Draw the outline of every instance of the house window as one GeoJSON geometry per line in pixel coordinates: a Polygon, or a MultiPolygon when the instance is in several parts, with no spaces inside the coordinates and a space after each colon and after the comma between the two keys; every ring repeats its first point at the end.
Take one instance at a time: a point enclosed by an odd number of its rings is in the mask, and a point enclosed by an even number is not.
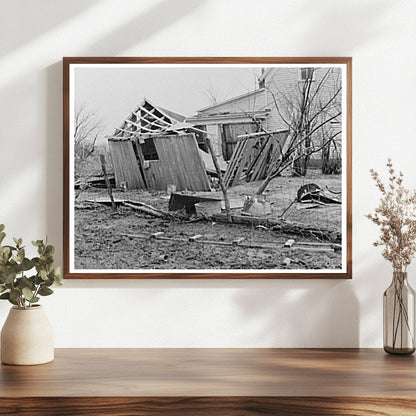
{"type": "Polygon", "coordinates": [[[141,149],[143,154],[144,160],[159,160],[159,158],[154,142],[153,138],[148,138],[143,141],[145,142],[141,144],[141,149]]]}
{"type": "Polygon", "coordinates": [[[313,81],[314,79],[314,68],[300,68],[300,80],[303,81],[313,81]]]}

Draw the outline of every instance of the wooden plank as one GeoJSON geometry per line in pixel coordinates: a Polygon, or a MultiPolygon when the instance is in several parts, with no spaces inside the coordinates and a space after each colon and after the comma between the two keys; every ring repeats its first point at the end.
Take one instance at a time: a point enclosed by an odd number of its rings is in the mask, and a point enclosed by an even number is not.
{"type": "Polygon", "coordinates": [[[264,147],[260,156],[257,160],[257,162],[253,169],[253,171],[251,177],[251,181],[256,181],[264,178],[265,168],[266,170],[267,165],[266,163],[268,159],[269,153],[272,144],[270,139],[269,141],[268,139],[266,146],[264,147]]]}
{"type": "Polygon", "coordinates": [[[132,204],[128,202],[123,202],[123,206],[124,205],[137,211],[143,212],[156,217],[159,218],[170,218],[170,214],[146,205],[147,204],[139,205],[132,204]]]}
{"type": "Polygon", "coordinates": [[[131,140],[117,141],[112,140],[108,142],[113,164],[114,171],[116,182],[116,186],[119,187],[121,183],[126,182],[128,189],[143,189],[146,187],[141,174],[136,156],[134,152],[131,140]]]}
{"type": "Polygon", "coordinates": [[[226,187],[229,187],[232,180],[234,179],[235,173],[236,168],[237,168],[243,154],[244,149],[246,144],[246,139],[242,139],[238,141],[232,157],[227,167],[224,177],[224,183],[226,187]]]}
{"type": "MultiPolygon", "coordinates": [[[[172,123],[165,120],[159,117],[155,114],[154,113],[154,108],[151,110],[147,110],[144,106],[140,105],[139,107],[140,111],[142,111],[149,115],[158,121],[159,121],[167,127],[170,127],[172,123]]],[[[143,116],[136,111],[136,112],[133,113],[139,118],[142,118],[143,116]]],[[[170,117],[168,117],[159,110],[156,111],[159,111],[161,113],[170,120],[170,117]]]]}
{"type": "Polygon", "coordinates": [[[266,138],[261,145],[258,151],[256,156],[253,159],[247,169],[247,176],[249,180],[250,182],[255,175],[254,171],[259,169],[258,163],[259,164],[264,159],[266,150],[270,144],[270,137],[266,137],[266,138]]]}
{"type": "MultiPolygon", "coordinates": [[[[216,240],[202,239],[202,236],[193,237],[185,238],[179,236],[175,236],[167,237],[161,235],[157,237],[157,240],[164,241],[171,241],[185,243],[189,243],[189,242],[202,244],[204,245],[227,246],[235,246],[241,248],[246,248],[264,250],[262,249],[273,250],[280,250],[280,247],[273,243],[267,243],[253,242],[245,243],[242,241],[235,245],[235,241],[222,241],[216,240]]],[[[150,235],[145,233],[135,234],[123,233],[122,236],[130,238],[150,238],[152,237],[151,233],[150,235]]],[[[320,252],[322,250],[315,249],[317,250],[312,249],[312,251],[316,251],[320,252]]],[[[303,251],[310,251],[308,248],[303,251]]]]}
{"type": "Polygon", "coordinates": [[[325,247],[316,248],[314,247],[309,247],[305,246],[299,247],[294,246],[294,247],[289,248],[285,248],[289,251],[300,251],[314,253],[312,252],[319,253],[333,253],[334,251],[334,249],[330,247],[325,248],[325,247]]]}
{"type": "Polygon", "coordinates": [[[298,241],[300,242],[296,242],[296,245],[305,246],[322,247],[331,247],[335,245],[335,244],[326,243],[316,242],[302,242],[298,241]]]}
{"type": "Polygon", "coordinates": [[[244,142],[244,146],[241,151],[241,158],[237,163],[236,169],[232,179],[230,181],[230,186],[237,185],[239,182],[241,178],[242,173],[245,168],[250,157],[250,152],[251,154],[252,148],[251,143],[247,140],[245,141],[244,142]]]}
{"type": "Polygon", "coordinates": [[[279,134],[283,134],[288,133],[288,130],[286,129],[282,129],[280,130],[270,131],[266,131],[256,132],[245,134],[237,136],[238,139],[243,138],[248,138],[265,136],[279,134]]]}
{"type": "Polygon", "coordinates": [[[188,190],[191,191],[206,191],[210,190],[210,185],[208,177],[206,173],[205,166],[199,154],[198,147],[194,134],[184,134],[182,135],[174,135],[158,136],[153,138],[159,159],[155,161],[150,161],[150,167],[146,171],[146,177],[152,176],[154,179],[154,189],[166,190],[167,185],[172,184],[176,185],[178,191],[188,190]]]}
{"type": "Polygon", "coordinates": [[[276,139],[273,136],[273,148],[270,154],[270,160],[265,173],[265,176],[269,175],[272,172],[276,169],[277,163],[279,159],[281,156],[281,151],[280,142],[276,139]]]}

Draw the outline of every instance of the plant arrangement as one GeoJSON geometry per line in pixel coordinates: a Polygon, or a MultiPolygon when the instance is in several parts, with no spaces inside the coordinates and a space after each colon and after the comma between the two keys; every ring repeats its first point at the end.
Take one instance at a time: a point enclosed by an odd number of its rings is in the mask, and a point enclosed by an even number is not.
{"type": "Polygon", "coordinates": [[[389,288],[384,292],[383,301],[384,323],[384,348],[386,352],[397,354],[409,354],[415,352],[415,293],[407,281],[407,267],[411,264],[416,252],[416,191],[411,191],[403,186],[403,173],[395,171],[391,159],[388,159],[387,166],[389,175],[388,182],[384,184],[375,170],[370,170],[373,179],[381,194],[380,202],[374,213],[366,216],[373,222],[380,227],[379,239],[373,243],[375,247],[383,246],[382,256],[393,265],[393,279],[389,288]]]}
{"type": "Polygon", "coordinates": [[[382,195],[380,201],[379,205],[375,210],[374,214],[368,214],[367,218],[380,227],[380,233],[379,240],[373,243],[376,246],[384,246],[382,256],[391,263],[395,272],[406,272],[408,266],[411,262],[416,252],[416,191],[411,191],[403,186],[403,172],[397,173],[394,169],[391,159],[388,159],[387,166],[389,174],[388,184],[384,184],[375,170],[371,169],[371,175],[382,195]]]}
{"type": "Polygon", "coordinates": [[[29,308],[39,301],[40,296],[47,296],[53,293],[51,286],[56,285],[62,285],[62,279],[61,272],[59,267],[54,267],[54,260],[53,255],[55,250],[54,246],[48,244],[42,240],[32,241],[32,245],[37,247],[38,256],[31,258],[27,258],[24,245],[21,238],[13,238],[15,245],[2,245],[6,235],[4,231],[5,226],[0,223],[0,299],[5,299],[20,309],[25,309],[29,308]]]}

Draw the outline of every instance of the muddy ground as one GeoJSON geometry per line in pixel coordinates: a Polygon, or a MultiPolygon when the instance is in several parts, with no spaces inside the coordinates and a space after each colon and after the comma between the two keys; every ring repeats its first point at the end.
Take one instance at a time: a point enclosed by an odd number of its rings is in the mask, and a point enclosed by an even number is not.
{"type": "MultiPolygon", "coordinates": [[[[275,231],[269,227],[257,227],[253,225],[237,225],[208,221],[188,222],[184,220],[169,220],[158,218],[121,206],[116,214],[111,208],[98,203],[86,203],[108,197],[105,189],[90,189],[81,192],[76,200],[75,209],[75,268],[80,269],[143,269],[147,270],[208,269],[337,269],[342,267],[341,252],[329,250],[324,252],[291,250],[282,248],[287,239],[293,238],[298,242],[321,242],[315,237],[296,236],[275,231]],[[149,238],[148,234],[163,232],[163,236],[173,240],[161,240],[149,238]],[[188,242],[188,238],[198,234],[204,236],[199,239],[213,243],[188,242]],[[224,245],[242,237],[245,247],[224,245]],[[288,265],[283,264],[284,258],[290,258],[292,262],[288,265]]],[[[317,173],[311,173],[305,178],[296,178],[289,176],[275,178],[268,187],[267,198],[273,205],[273,216],[279,218],[328,230],[341,231],[341,205],[329,205],[306,209],[303,204],[293,203],[300,186],[312,182],[317,184],[330,195],[339,197],[339,194],[332,194],[328,191],[341,192],[341,177],[336,175],[324,175],[317,173]]],[[[116,198],[140,201],[163,210],[167,210],[169,198],[165,192],[133,191],[115,191],[116,198]]],[[[230,189],[230,196],[235,206],[242,205],[245,195],[253,194],[259,183],[246,183],[230,189]]]]}

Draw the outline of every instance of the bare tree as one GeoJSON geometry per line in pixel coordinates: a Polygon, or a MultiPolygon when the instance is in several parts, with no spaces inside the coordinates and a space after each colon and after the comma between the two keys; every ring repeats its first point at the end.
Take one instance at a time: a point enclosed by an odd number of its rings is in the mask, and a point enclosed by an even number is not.
{"type": "Polygon", "coordinates": [[[97,118],[95,113],[86,109],[84,105],[80,105],[75,108],[74,123],[74,147],[75,157],[80,160],[84,160],[91,155],[94,151],[97,140],[103,130],[100,122],[97,118]]]}
{"type": "Polygon", "coordinates": [[[204,89],[204,92],[210,103],[210,105],[214,105],[218,103],[219,102],[223,101],[223,100],[218,92],[213,86],[210,80],[209,82],[208,80],[207,84],[204,89]]]}
{"type": "Polygon", "coordinates": [[[256,195],[261,195],[267,187],[271,180],[279,175],[290,166],[295,175],[305,176],[311,155],[321,151],[336,141],[335,139],[342,131],[332,128],[332,123],[339,121],[342,112],[341,99],[341,80],[339,75],[334,76],[333,69],[329,68],[319,79],[315,79],[315,68],[308,68],[308,72],[304,74],[305,78],[296,85],[297,91],[294,95],[280,89],[273,90],[266,86],[273,99],[277,111],[280,117],[287,126],[289,133],[285,143],[282,147],[280,156],[278,160],[273,161],[273,167],[256,192],[256,195]],[[320,143],[312,138],[321,137],[320,143]]]}

